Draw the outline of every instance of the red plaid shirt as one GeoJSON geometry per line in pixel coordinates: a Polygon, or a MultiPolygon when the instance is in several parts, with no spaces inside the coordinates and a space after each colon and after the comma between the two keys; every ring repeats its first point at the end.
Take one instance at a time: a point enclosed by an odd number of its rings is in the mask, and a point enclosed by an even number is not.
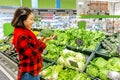
{"type": "Polygon", "coordinates": [[[16,80],[20,80],[23,73],[27,72],[32,75],[34,76],[38,75],[41,70],[42,66],[42,59],[41,54],[45,48],[46,46],[46,44],[38,40],[37,40],[36,36],[32,33],[33,32],[27,29],[17,28],[14,29],[14,34],[13,43],[16,49],[16,50],[19,54],[19,66],[18,64],[19,68],[18,73],[18,79],[16,80]]]}

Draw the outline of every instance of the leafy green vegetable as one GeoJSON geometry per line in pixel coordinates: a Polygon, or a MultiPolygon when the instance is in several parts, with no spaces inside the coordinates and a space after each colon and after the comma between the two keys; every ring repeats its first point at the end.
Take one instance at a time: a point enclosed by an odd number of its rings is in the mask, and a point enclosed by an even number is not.
{"type": "MultiPolygon", "coordinates": [[[[41,77],[45,77],[43,78],[50,76],[51,75],[53,66],[51,66],[45,69],[40,73],[41,77]]],[[[54,65],[54,67],[55,67],[55,66],[54,65]]]]}
{"type": "Polygon", "coordinates": [[[94,32],[90,31],[82,30],[78,29],[71,29],[69,30],[72,36],[71,38],[70,36],[70,45],[75,46],[81,47],[84,51],[84,49],[94,50],[98,43],[105,37],[103,32],[95,31],[94,32]],[[79,43],[83,44],[81,45],[77,45],[76,43],[76,39],[80,39],[79,43]],[[72,31],[74,30],[74,34],[72,31]],[[77,34],[76,35],[76,33],[77,33],[77,34]]]}
{"type": "Polygon", "coordinates": [[[73,80],[73,78],[74,78],[77,73],[78,75],[78,71],[72,70],[74,69],[67,68],[65,69],[64,69],[59,73],[58,78],[57,80],[73,80]]]}
{"type": "Polygon", "coordinates": [[[49,59],[56,60],[58,58],[64,47],[65,46],[59,46],[55,44],[52,43],[54,42],[49,42],[51,43],[47,43],[47,47],[46,48],[47,54],[43,54],[44,57],[49,59]]]}
{"type": "Polygon", "coordinates": [[[45,38],[50,36],[54,34],[54,31],[46,29],[43,29],[40,33],[41,38],[42,37],[46,37],[45,38]]]}
{"type": "Polygon", "coordinates": [[[62,71],[63,67],[64,66],[58,65],[54,65],[52,66],[51,66],[45,69],[40,73],[41,77],[42,77],[46,80],[57,80],[59,72],[62,71]]]}
{"type": "Polygon", "coordinates": [[[84,73],[80,73],[76,75],[73,79],[74,80],[92,80],[84,73]]]}
{"type": "Polygon", "coordinates": [[[59,72],[62,71],[63,67],[64,66],[58,65],[54,68],[54,69],[52,73],[52,78],[53,80],[57,80],[59,72]]]}
{"type": "Polygon", "coordinates": [[[4,43],[4,40],[1,39],[0,42],[0,44],[4,43]]]}
{"type": "Polygon", "coordinates": [[[110,58],[108,61],[100,57],[96,57],[98,58],[94,58],[87,67],[86,69],[86,73],[93,77],[93,78],[97,77],[101,79],[102,80],[109,80],[107,77],[109,71],[115,71],[119,72],[120,70],[120,58],[114,57],[110,58]]]}
{"type": "Polygon", "coordinates": [[[81,71],[83,67],[86,60],[85,57],[86,56],[81,53],[77,52],[76,52],[66,49],[64,49],[63,52],[62,52],[60,57],[58,58],[57,63],[65,66],[73,69],[81,71]]]}
{"type": "Polygon", "coordinates": [[[107,77],[107,75],[109,71],[110,70],[104,69],[100,69],[100,71],[99,76],[101,80],[109,80],[107,77]]]}
{"type": "Polygon", "coordinates": [[[93,61],[91,63],[97,67],[99,69],[104,68],[102,67],[106,66],[107,62],[104,58],[100,57],[93,59],[93,61]]]}
{"type": "Polygon", "coordinates": [[[0,51],[4,51],[3,52],[10,48],[11,46],[7,44],[3,44],[5,45],[0,46],[0,51]]]}
{"type": "Polygon", "coordinates": [[[108,61],[107,66],[110,70],[116,71],[120,71],[120,58],[114,57],[112,59],[111,57],[108,61]]]}
{"type": "Polygon", "coordinates": [[[116,33],[110,36],[108,36],[102,41],[100,47],[101,45],[100,49],[99,49],[97,50],[101,51],[100,53],[103,53],[106,55],[107,53],[107,56],[111,57],[115,57],[118,56],[119,58],[120,55],[118,50],[119,48],[118,47],[120,44],[119,37],[120,33],[116,33]],[[103,51],[101,49],[102,49],[106,50],[102,52],[103,51]],[[106,52],[106,53],[105,54],[105,52],[106,52]]]}
{"type": "Polygon", "coordinates": [[[93,77],[98,77],[99,75],[99,71],[97,67],[92,65],[88,65],[86,69],[86,73],[92,76],[93,77]]]}

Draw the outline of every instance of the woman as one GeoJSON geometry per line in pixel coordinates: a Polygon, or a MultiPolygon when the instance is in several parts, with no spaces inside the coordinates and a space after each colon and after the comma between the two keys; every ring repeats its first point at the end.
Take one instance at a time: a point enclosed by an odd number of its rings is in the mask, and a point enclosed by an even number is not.
{"type": "Polygon", "coordinates": [[[42,65],[42,59],[41,55],[46,46],[46,44],[45,43],[50,40],[54,38],[54,36],[50,36],[50,37],[44,39],[38,40],[34,34],[32,33],[31,29],[32,25],[34,22],[34,16],[31,9],[25,7],[21,7],[19,8],[15,11],[13,19],[11,24],[14,26],[13,40],[13,44],[15,48],[19,55],[19,59],[18,72],[18,79],[16,80],[40,80],[39,72],[41,71],[42,65]]]}

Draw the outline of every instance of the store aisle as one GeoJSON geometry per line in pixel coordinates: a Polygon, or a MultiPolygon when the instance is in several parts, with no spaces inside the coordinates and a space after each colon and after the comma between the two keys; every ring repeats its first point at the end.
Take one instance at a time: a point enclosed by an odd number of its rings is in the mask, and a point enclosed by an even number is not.
{"type": "Polygon", "coordinates": [[[0,65],[0,80],[14,80],[6,70],[0,65]]]}

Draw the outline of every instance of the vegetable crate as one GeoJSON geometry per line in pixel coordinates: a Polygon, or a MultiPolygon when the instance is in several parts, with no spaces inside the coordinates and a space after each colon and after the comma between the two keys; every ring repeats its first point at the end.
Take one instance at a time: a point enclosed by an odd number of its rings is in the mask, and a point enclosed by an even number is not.
{"type": "Polygon", "coordinates": [[[46,69],[47,68],[52,65],[56,64],[56,61],[55,60],[51,60],[44,57],[43,58],[43,66],[42,70],[46,69]]]}
{"type": "Polygon", "coordinates": [[[95,52],[96,56],[100,56],[108,59],[109,57],[110,59],[109,53],[103,49],[102,42],[102,40],[98,45],[96,51],[95,52]]]}
{"type": "Polygon", "coordinates": [[[86,67],[85,71],[83,71],[87,73],[85,74],[88,74],[91,78],[93,80],[120,80],[120,76],[119,78],[120,72],[119,74],[120,68],[120,58],[116,57],[111,57],[108,59],[109,58],[104,58],[99,55],[95,54],[95,56],[86,67]]]}
{"type": "Polygon", "coordinates": [[[97,50],[95,51],[96,53],[97,54],[107,58],[112,57],[120,57],[120,40],[119,42],[120,38],[120,33],[116,33],[110,36],[108,36],[99,43],[97,47],[97,50]]]}
{"type": "Polygon", "coordinates": [[[94,50],[84,49],[83,51],[83,49],[79,47],[75,47],[70,45],[66,45],[66,48],[70,50],[82,52],[87,53],[92,53],[93,51],[94,50]]]}

